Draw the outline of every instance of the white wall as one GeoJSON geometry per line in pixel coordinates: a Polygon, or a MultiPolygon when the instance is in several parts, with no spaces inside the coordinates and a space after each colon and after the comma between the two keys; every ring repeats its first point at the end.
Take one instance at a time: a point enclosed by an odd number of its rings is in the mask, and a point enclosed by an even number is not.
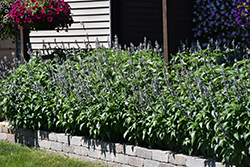
{"type": "Polygon", "coordinates": [[[110,4],[109,0],[64,0],[72,7],[72,11],[74,23],[73,23],[68,32],[63,31],[57,32],[54,30],[49,30],[31,31],[30,35],[30,39],[31,45],[33,50],[42,49],[43,39],[45,43],[50,43],[52,47],[56,46],[55,43],[55,38],[61,47],[62,40],[68,48],[68,42],[70,45],[70,47],[77,47],[74,41],[77,41],[80,46],[84,48],[85,46],[83,42],[87,40],[88,35],[92,47],[95,47],[95,42],[97,37],[101,44],[108,47],[107,40],[110,40],[110,33],[111,35],[110,26],[110,4]],[[82,21],[83,25],[80,24],[82,21]]]}

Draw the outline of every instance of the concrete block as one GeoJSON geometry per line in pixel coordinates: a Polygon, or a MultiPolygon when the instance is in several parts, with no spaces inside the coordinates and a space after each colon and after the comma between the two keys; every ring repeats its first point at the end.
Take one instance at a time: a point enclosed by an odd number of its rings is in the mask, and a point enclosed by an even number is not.
{"type": "Polygon", "coordinates": [[[144,167],[159,167],[160,163],[156,161],[145,159],[144,162],[144,167]]]}
{"type": "Polygon", "coordinates": [[[56,142],[51,142],[50,145],[52,150],[58,151],[62,151],[62,143],[56,142]]]}
{"type": "Polygon", "coordinates": [[[0,140],[7,140],[7,134],[5,133],[1,133],[0,131],[0,140]]]}
{"type": "Polygon", "coordinates": [[[139,148],[132,145],[123,145],[122,153],[128,155],[135,156],[136,154],[136,149],[139,148]]]}
{"type": "Polygon", "coordinates": [[[1,121],[0,123],[0,133],[3,133],[3,129],[2,126],[3,126],[1,121]]]}
{"type": "Polygon", "coordinates": [[[4,133],[8,133],[8,126],[6,125],[2,125],[2,132],[4,133]]]}
{"type": "Polygon", "coordinates": [[[136,155],[139,157],[149,159],[149,160],[152,159],[152,150],[140,147],[136,147],[136,151],[135,149],[136,153],[136,155]]]}
{"type": "Polygon", "coordinates": [[[133,157],[134,156],[130,156],[129,155],[128,160],[129,165],[140,167],[142,167],[144,163],[144,159],[143,158],[133,157]]]}
{"type": "Polygon", "coordinates": [[[169,152],[167,151],[156,150],[152,150],[152,159],[155,160],[163,162],[168,162],[168,160],[169,152]]]}
{"type": "Polygon", "coordinates": [[[183,154],[178,154],[170,153],[169,156],[169,162],[173,164],[180,165],[184,165],[182,166],[186,165],[186,162],[187,156],[183,154]]]}
{"type": "Polygon", "coordinates": [[[82,144],[82,137],[81,137],[74,136],[70,137],[70,145],[81,146],[82,144]]]}
{"type": "Polygon", "coordinates": [[[115,157],[114,153],[106,152],[102,152],[101,155],[101,159],[103,160],[110,161],[114,161],[115,157]]]}
{"type": "Polygon", "coordinates": [[[57,141],[57,134],[52,132],[48,134],[48,140],[53,141],[57,141]]]}
{"type": "Polygon", "coordinates": [[[57,134],[57,141],[59,142],[68,144],[69,142],[69,135],[65,134],[57,134]]]}
{"type": "Polygon", "coordinates": [[[45,131],[38,130],[37,133],[37,135],[38,139],[47,140],[49,139],[49,132],[45,131]]]}
{"type": "Polygon", "coordinates": [[[94,159],[92,158],[90,158],[86,156],[81,156],[81,160],[86,161],[94,161],[94,159]]]}
{"type": "Polygon", "coordinates": [[[110,167],[123,167],[123,165],[118,163],[112,162],[107,162],[106,164],[110,167]]]}
{"type": "Polygon", "coordinates": [[[69,158],[74,158],[81,159],[81,156],[80,156],[76,154],[69,153],[69,155],[68,153],[69,158]]]}
{"type": "MultiPolygon", "coordinates": [[[[161,161],[159,167],[176,167],[178,166],[168,163],[163,163],[161,161]]],[[[202,165],[202,167],[203,167],[203,166],[202,165]]]]}
{"type": "Polygon", "coordinates": [[[74,153],[80,155],[87,155],[88,154],[87,151],[89,149],[79,146],[74,146],[75,150],[74,148],[74,153]]]}
{"type": "Polygon", "coordinates": [[[44,140],[38,140],[38,143],[39,147],[47,149],[50,149],[51,148],[50,143],[50,141],[44,140]]]}
{"type": "Polygon", "coordinates": [[[37,139],[32,137],[28,137],[28,144],[26,145],[30,146],[35,147],[39,144],[37,144],[37,139]]]}
{"type": "Polygon", "coordinates": [[[99,159],[95,159],[95,158],[91,161],[98,164],[106,164],[107,162],[103,160],[99,159]]]}
{"type": "Polygon", "coordinates": [[[25,130],[22,128],[16,128],[15,130],[15,134],[20,136],[24,136],[25,130]]]}
{"type": "Polygon", "coordinates": [[[15,135],[13,134],[7,134],[7,140],[13,142],[15,142],[15,135]]]}
{"type": "Polygon", "coordinates": [[[200,166],[204,167],[205,165],[205,159],[193,157],[191,156],[187,156],[186,159],[186,166],[189,167],[200,167],[200,166]]]}
{"type": "Polygon", "coordinates": [[[95,140],[91,141],[94,142],[92,144],[92,148],[97,150],[104,151],[105,151],[105,152],[109,150],[110,149],[108,149],[111,143],[110,142],[106,142],[95,140]]]}
{"type": "Polygon", "coordinates": [[[5,133],[0,133],[0,140],[7,140],[7,134],[5,133]]]}
{"type": "Polygon", "coordinates": [[[86,149],[87,151],[87,155],[92,158],[97,158],[97,159],[101,158],[101,151],[93,149],[89,148],[91,149],[86,149]]]}
{"type": "Polygon", "coordinates": [[[226,165],[224,165],[220,162],[216,162],[215,165],[215,167],[226,167],[226,165]]]}
{"type": "Polygon", "coordinates": [[[94,140],[88,137],[83,137],[82,140],[82,144],[81,145],[85,147],[90,148],[92,147],[92,141],[94,140]]]}
{"type": "Polygon", "coordinates": [[[69,156],[69,154],[64,152],[58,152],[58,154],[62,155],[64,157],[68,158],[69,156]]]}
{"type": "Polygon", "coordinates": [[[128,164],[129,155],[128,157],[128,155],[120,154],[116,154],[115,159],[114,157],[114,161],[122,164],[128,164]]]}
{"type": "Polygon", "coordinates": [[[36,131],[35,131],[28,129],[24,129],[24,136],[29,137],[35,138],[36,136],[36,131]]]}
{"type": "Polygon", "coordinates": [[[125,147],[126,146],[118,143],[115,143],[114,145],[114,149],[112,151],[115,153],[124,153],[124,151],[123,151],[125,147]],[[124,148],[123,149],[123,147],[124,147],[124,148]]]}
{"type": "Polygon", "coordinates": [[[66,153],[74,153],[75,147],[76,146],[66,144],[62,144],[62,151],[66,153]]]}
{"type": "Polygon", "coordinates": [[[24,144],[25,143],[25,139],[23,135],[21,135],[17,134],[16,136],[15,134],[15,142],[17,143],[24,144]]]}
{"type": "Polygon", "coordinates": [[[123,165],[120,167],[132,167],[129,165],[123,165]]]}

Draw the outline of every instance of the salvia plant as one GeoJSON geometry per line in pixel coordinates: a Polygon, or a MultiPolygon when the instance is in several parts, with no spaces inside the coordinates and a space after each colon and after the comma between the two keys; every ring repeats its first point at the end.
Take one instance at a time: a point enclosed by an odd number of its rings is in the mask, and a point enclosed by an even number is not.
{"type": "Polygon", "coordinates": [[[241,1],[237,0],[195,0],[194,5],[194,17],[193,22],[195,23],[195,27],[193,29],[195,39],[200,41],[201,45],[202,46],[206,47],[210,40],[214,39],[218,40],[218,45],[222,47],[225,43],[227,46],[231,45],[231,41],[235,41],[236,44],[242,48],[249,47],[250,43],[249,36],[249,30],[244,28],[240,24],[236,23],[240,21],[246,21],[243,19],[246,15],[243,16],[242,9],[246,5],[240,5],[243,6],[239,8],[239,4],[244,4],[245,0],[241,1]],[[238,15],[237,17],[234,15],[238,15]]]}
{"type": "MultiPolygon", "coordinates": [[[[162,52],[157,43],[155,49],[145,42],[137,47],[132,45],[123,49],[117,44],[117,40],[112,48],[98,47],[94,49],[71,49],[67,48],[54,52],[51,59],[45,58],[43,52],[30,52],[33,58],[27,63],[22,65],[14,61],[15,68],[2,74],[0,93],[0,106],[3,110],[3,114],[12,125],[23,128],[49,130],[59,132],[66,132],[75,135],[87,135],[104,140],[119,142],[128,142],[133,144],[146,146],[153,148],[169,149],[191,155],[200,155],[220,161],[229,165],[244,166],[250,166],[250,97],[249,93],[250,85],[250,63],[248,51],[244,52],[239,52],[237,47],[232,49],[228,48],[221,49],[217,44],[212,43],[204,50],[197,44],[198,48],[186,48],[185,46],[168,62],[162,61],[162,52]],[[66,55],[61,57],[58,53],[66,55]]],[[[4,71],[4,65],[2,65],[2,71],[4,71]]]]}

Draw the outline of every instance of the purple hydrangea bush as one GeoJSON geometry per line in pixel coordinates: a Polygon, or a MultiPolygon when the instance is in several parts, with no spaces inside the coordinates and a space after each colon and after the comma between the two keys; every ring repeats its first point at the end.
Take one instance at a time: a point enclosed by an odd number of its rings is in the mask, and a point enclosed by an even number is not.
{"type": "Polygon", "coordinates": [[[200,41],[203,47],[213,39],[214,41],[218,41],[218,45],[221,46],[225,45],[229,46],[233,44],[237,45],[244,48],[250,45],[249,31],[238,24],[237,21],[238,20],[235,16],[235,8],[237,7],[238,1],[236,0],[195,0],[194,5],[194,15],[193,22],[195,23],[195,27],[193,29],[195,39],[200,41]]]}

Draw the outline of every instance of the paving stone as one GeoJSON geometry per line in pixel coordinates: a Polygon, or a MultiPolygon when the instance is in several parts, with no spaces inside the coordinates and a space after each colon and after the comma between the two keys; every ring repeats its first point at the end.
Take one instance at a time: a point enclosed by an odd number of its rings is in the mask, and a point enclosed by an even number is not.
{"type": "Polygon", "coordinates": [[[169,156],[169,162],[173,164],[180,165],[186,165],[186,162],[187,156],[183,154],[178,154],[170,153],[169,156]]]}
{"type": "Polygon", "coordinates": [[[69,136],[66,134],[57,134],[57,141],[59,142],[68,144],[69,142],[69,136]]]}
{"type": "Polygon", "coordinates": [[[73,135],[70,139],[70,145],[81,146],[82,144],[82,137],[74,136],[73,135]]]}
{"type": "Polygon", "coordinates": [[[76,146],[66,144],[62,144],[62,148],[63,152],[68,153],[74,153],[75,147],[76,146]]]}
{"type": "Polygon", "coordinates": [[[7,134],[5,133],[0,133],[0,140],[7,140],[7,134]]]}
{"type": "Polygon", "coordinates": [[[50,145],[51,149],[54,150],[58,151],[62,151],[62,143],[56,142],[51,142],[50,145]]]}
{"type": "Polygon", "coordinates": [[[57,141],[57,134],[52,132],[48,134],[48,140],[53,141],[57,141]]]}
{"type": "Polygon", "coordinates": [[[154,150],[152,150],[152,159],[155,160],[163,162],[168,162],[169,151],[154,150]]]}
{"type": "Polygon", "coordinates": [[[144,159],[143,158],[133,157],[134,156],[130,156],[129,155],[128,160],[129,165],[140,167],[142,167],[144,163],[144,159]]]}
{"type": "Polygon", "coordinates": [[[152,150],[140,147],[136,147],[136,151],[135,149],[136,153],[136,155],[139,157],[148,159],[152,159],[152,150]]]}
{"type": "Polygon", "coordinates": [[[144,167],[159,167],[160,163],[156,161],[145,159],[144,162],[144,167]]]}
{"type": "Polygon", "coordinates": [[[114,161],[122,164],[128,164],[128,160],[129,156],[128,155],[120,154],[116,154],[115,159],[114,157],[114,161]]]}

